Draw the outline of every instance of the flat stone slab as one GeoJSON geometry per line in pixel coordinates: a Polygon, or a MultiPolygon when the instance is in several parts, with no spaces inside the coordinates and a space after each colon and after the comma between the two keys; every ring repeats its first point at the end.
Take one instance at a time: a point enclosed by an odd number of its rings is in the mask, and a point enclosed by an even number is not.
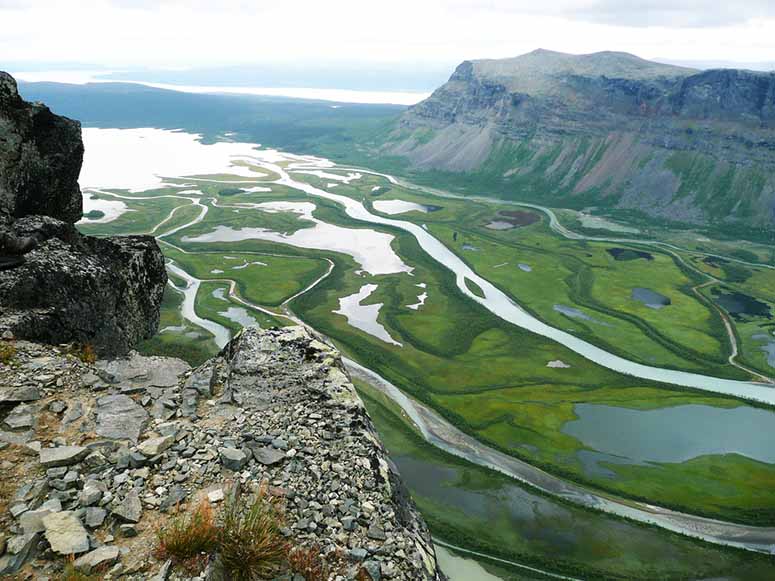
{"type": "Polygon", "coordinates": [[[102,396],[97,401],[97,421],[96,434],[102,437],[118,440],[129,440],[136,443],[149,418],[148,413],[129,396],[122,394],[102,396]]]}
{"type": "Polygon", "coordinates": [[[0,403],[14,403],[36,401],[42,398],[39,388],[31,386],[26,386],[24,387],[0,388],[0,403]]]}
{"type": "Polygon", "coordinates": [[[40,463],[46,468],[50,468],[64,466],[68,466],[79,462],[87,456],[90,452],[88,448],[77,446],[63,446],[55,448],[40,448],[40,463]]]}
{"type": "Polygon", "coordinates": [[[139,452],[148,457],[152,457],[162,453],[171,447],[175,441],[174,437],[170,436],[163,436],[161,437],[151,438],[144,441],[139,444],[138,447],[139,452]]]}
{"type": "Polygon", "coordinates": [[[7,427],[15,430],[32,427],[34,423],[34,414],[36,410],[33,406],[22,403],[18,405],[9,413],[4,421],[7,427]]]}
{"type": "Polygon", "coordinates": [[[98,361],[96,366],[112,378],[112,382],[132,391],[146,389],[150,387],[172,387],[177,386],[179,376],[190,369],[190,365],[180,359],[154,356],[148,357],[143,356],[133,351],[128,358],[108,361],[98,361]]]}
{"type": "Polygon", "coordinates": [[[76,569],[86,574],[91,574],[93,570],[109,566],[116,562],[119,558],[120,551],[117,547],[109,546],[103,546],[92,551],[76,559],[73,564],[76,569]]]}
{"type": "Polygon", "coordinates": [[[45,528],[45,535],[53,551],[61,555],[70,555],[83,553],[89,550],[90,546],[87,531],[73,511],[65,511],[47,515],[43,519],[43,524],[45,528]]]}
{"type": "Polygon", "coordinates": [[[276,464],[282,461],[286,458],[286,453],[273,447],[265,446],[250,446],[250,449],[255,460],[261,464],[268,466],[276,464]]]}

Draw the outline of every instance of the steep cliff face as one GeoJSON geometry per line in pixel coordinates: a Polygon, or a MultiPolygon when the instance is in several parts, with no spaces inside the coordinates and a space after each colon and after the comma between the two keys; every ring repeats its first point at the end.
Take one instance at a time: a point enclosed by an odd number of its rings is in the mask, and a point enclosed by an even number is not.
{"type": "Polygon", "coordinates": [[[415,168],[477,173],[502,194],[546,202],[611,206],[639,210],[654,215],[687,222],[743,223],[767,227],[775,222],[775,74],[733,70],[698,71],[650,62],[622,53],[600,53],[578,56],[540,50],[514,59],[463,62],[445,85],[436,90],[430,98],[407,110],[384,150],[408,158],[415,168]]]}
{"type": "Polygon", "coordinates": [[[52,114],[44,105],[26,103],[18,95],[15,82],[9,75],[0,72],[0,265],[0,333],[8,332],[17,337],[53,343],[74,342],[93,345],[99,354],[125,353],[139,340],[153,334],[158,326],[160,302],[167,279],[161,252],[153,237],[137,236],[97,239],[80,235],[73,224],[82,216],[82,198],[78,183],[83,154],[80,126],[77,122],[52,114]],[[34,249],[21,256],[20,241],[34,242],[34,249]]]}
{"type": "Polygon", "coordinates": [[[78,221],[83,213],[78,179],[84,151],[79,124],[75,121],[55,115],[44,105],[27,103],[19,96],[14,78],[0,70],[0,212],[16,218],[34,214],[50,216],[68,222],[78,221]]]}

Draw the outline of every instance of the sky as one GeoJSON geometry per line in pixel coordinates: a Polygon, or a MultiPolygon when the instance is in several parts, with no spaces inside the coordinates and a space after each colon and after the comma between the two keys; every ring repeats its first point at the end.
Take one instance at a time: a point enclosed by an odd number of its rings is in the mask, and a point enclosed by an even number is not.
{"type": "Polygon", "coordinates": [[[775,61],[775,0],[740,0],[733,2],[698,0],[555,0],[548,2],[517,0],[133,0],[0,0],[0,66],[43,63],[53,66],[108,68],[114,70],[141,68],[179,68],[267,63],[388,63],[414,68],[452,66],[466,59],[511,57],[540,48],[576,53],[612,50],[629,51],[642,57],[680,60],[754,62],[775,61]]]}

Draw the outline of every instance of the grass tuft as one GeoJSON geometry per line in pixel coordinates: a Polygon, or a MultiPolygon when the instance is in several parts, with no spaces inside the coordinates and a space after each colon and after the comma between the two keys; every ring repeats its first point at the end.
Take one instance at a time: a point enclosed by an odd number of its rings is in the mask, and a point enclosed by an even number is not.
{"type": "Polygon", "coordinates": [[[219,553],[222,566],[229,576],[236,581],[251,581],[264,577],[273,577],[284,563],[288,555],[289,547],[280,530],[284,521],[278,502],[267,495],[266,488],[262,487],[251,501],[231,500],[225,505],[219,540],[219,553]]]}
{"type": "Polygon", "coordinates": [[[72,562],[68,562],[65,567],[58,581],[99,581],[100,577],[96,575],[88,575],[76,569],[72,562]]]}
{"type": "Polygon", "coordinates": [[[76,345],[72,353],[77,357],[84,363],[88,364],[92,364],[96,362],[97,356],[93,346],[88,343],[80,345],[76,345]]]}
{"type": "Polygon", "coordinates": [[[8,365],[12,362],[15,357],[17,352],[16,347],[12,343],[7,341],[2,341],[4,342],[0,342],[0,364],[8,365]]]}
{"type": "Polygon", "coordinates": [[[172,559],[173,563],[181,565],[186,571],[193,573],[201,570],[205,564],[210,554],[216,550],[218,541],[218,529],[211,506],[208,502],[203,501],[189,515],[179,515],[170,520],[165,526],[157,531],[158,546],[155,555],[161,560],[172,559]]]}
{"type": "Polygon", "coordinates": [[[298,547],[290,551],[288,555],[288,562],[291,572],[302,576],[307,581],[323,581],[328,578],[329,572],[326,563],[321,556],[320,548],[316,546],[306,548],[302,547],[298,547]]]}

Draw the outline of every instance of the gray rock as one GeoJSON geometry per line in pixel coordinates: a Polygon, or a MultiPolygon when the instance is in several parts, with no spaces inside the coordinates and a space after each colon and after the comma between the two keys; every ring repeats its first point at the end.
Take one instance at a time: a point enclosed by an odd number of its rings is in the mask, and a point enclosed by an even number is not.
{"type": "Polygon", "coordinates": [[[19,519],[19,524],[25,535],[44,531],[45,527],[43,523],[43,518],[53,513],[60,512],[62,508],[61,502],[57,499],[51,499],[43,504],[37,509],[25,512],[19,519]]]}
{"type": "Polygon", "coordinates": [[[167,560],[162,566],[159,571],[150,581],[166,581],[168,577],[172,564],[172,560],[167,560]]]}
{"type": "Polygon", "coordinates": [[[4,422],[8,427],[14,430],[33,427],[34,422],[34,415],[35,408],[29,405],[24,404],[20,404],[13,408],[4,421],[4,422]]]}
{"type": "Polygon", "coordinates": [[[151,438],[140,443],[138,447],[139,452],[148,457],[152,457],[162,453],[171,447],[174,443],[174,438],[171,436],[160,436],[162,437],[151,438]]]}
{"type": "Polygon", "coordinates": [[[29,386],[24,386],[22,387],[9,387],[0,388],[0,403],[6,404],[11,403],[28,402],[40,400],[41,398],[40,388],[29,386]]]}
{"type": "Polygon", "coordinates": [[[375,561],[367,561],[363,563],[363,567],[369,576],[372,581],[380,581],[381,577],[381,567],[379,562],[375,561]]]}
{"type": "Polygon", "coordinates": [[[119,533],[121,537],[126,538],[130,538],[138,536],[138,532],[136,526],[132,524],[121,524],[119,527],[119,533]]]}
{"type": "Polygon", "coordinates": [[[34,533],[10,537],[6,543],[6,554],[0,558],[0,575],[9,575],[15,573],[24,565],[24,563],[34,556],[35,549],[40,538],[40,533],[34,533]]]}
{"type": "Polygon", "coordinates": [[[266,466],[270,466],[283,461],[287,457],[284,451],[268,446],[261,446],[253,444],[248,446],[253,456],[257,462],[266,466]]]}
{"type": "Polygon", "coordinates": [[[175,485],[161,503],[159,508],[162,512],[166,512],[171,509],[176,507],[186,499],[187,493],[185,489],[179,485],[175,485]]]}
{"type": "Polygon", "coordinates": [[[234,471],[239,471],[244,467],[248,460],[248,456],[241,450],[234,448],[220,448],[219,452],[223,466],[228,469],[234,471]]]}
{"type": "Polygon", "coordinates": [[[93,482],[88,482],[84,487],[78,497],[79,503],[82,507],[88,507],[97,504],[101,499],[103,495],[103,491],[93,482]]]}
{"type": "Polygon", "coordinates": [[[63,424],[67,425],[76,421],[83,416],[83,404],[79,401],[74,401],[69,405],[65,414],[62,420],[63,424]]]}
{"type": "Polygon", "coordinates": [[[111,439],[137,441],[149,418],[148,413],[129,396],[121,394],[102,396],[97,401],[97,426],[96,431],[97,435],[111,439]]]}
{"type": "Polygon", "coordinates": [[[118,548],[113,546],[103,546],[92,551],[76,559],[73,564],[76,569],[86,574],[91,574],[93,570],[106,568],[118,561],[120,552],[118,548]]]}
{"type": "Polygon", "coordinates": [[[97,362],[97,367],[107,375],[111,377],[113,382],[121,385],[121,389],[126,393],[141,391],[154,387],[164,388],[177,386],[179,376],[189,370],[190,366],[180,359],[154,356],[147,357],[132,351],[127,358],[110,360],[102,360],[97,362]]]}
{"type": "Polygon", "coordinates": [[[133,489],[124,497],[123,501],[117,503],[111,510],[112,514],[125,522],[134,523],[138,523],[142,516],[142,505],[137,491],[133,489]]]}
{"type": "Polygon", "coordinates": [[[374,540],[383,541],[387,538],[383,529],[378,525],[373,523],[368,529],[367,534],[368,537],[374,540]]]}
{"type": "Polygon", "coordinates": [[[82,553],[88,551],[90,547],[87,531],[77,517],[74,512],[66,511],[47,515],[43,519],[43,523],[45,530],[45,535],[53,551],[61,555],[70,555],[82,553]]]}
{"type": "Polygon", "coordinates": [[[55,448],[41,448],[40,453],[40,463],[46,468],[66,466],[78,463],[87,456],[90,452],[88,448],[77,446],[62,446],[55,448]]]}
{"type": "Polygon", "coordinates": [[[84,524],[89,528],[93,529],[102,526],[107,515],[107,511],[102,508],[90,506],[91,507],[86,508],[84,515],[84,524]]]}

